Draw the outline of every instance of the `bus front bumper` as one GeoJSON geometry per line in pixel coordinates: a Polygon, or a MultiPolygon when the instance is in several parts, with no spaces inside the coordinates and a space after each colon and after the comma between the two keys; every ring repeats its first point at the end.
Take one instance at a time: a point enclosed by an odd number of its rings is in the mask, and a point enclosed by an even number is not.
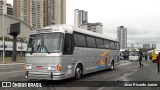
{"type": "Polygon", "coordinates": [[[26,78],[31,79],[40,79],[53,80],[61,80],[66,78],[65,72],[49,72],[51,73],[47,72],[36,72],[26,71],[25,76],[26,78]]]}

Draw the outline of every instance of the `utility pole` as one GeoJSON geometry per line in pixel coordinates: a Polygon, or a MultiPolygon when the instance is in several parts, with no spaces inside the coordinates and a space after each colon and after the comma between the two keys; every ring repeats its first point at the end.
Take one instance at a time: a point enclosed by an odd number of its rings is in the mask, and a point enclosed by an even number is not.
{"type": "Polygon", "coordinates": [[[3,62],[4,64],[5,51],[5,47],[4,34],[5,34],[4,31],[4,7],[5,3],[3,1],[2,6],[2,13],[3,11],[2,15],[3,13],[3,18],[2,22],[3,22],[2,26],[3,32],[3,62]]]}

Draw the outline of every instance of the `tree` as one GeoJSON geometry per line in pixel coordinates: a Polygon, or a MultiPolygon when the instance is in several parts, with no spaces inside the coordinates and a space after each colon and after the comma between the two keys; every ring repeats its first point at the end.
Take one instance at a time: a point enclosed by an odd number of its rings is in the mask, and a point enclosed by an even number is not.
{"type": "Polygon", "coordinates": [[[1,42],[3,39],[3,37],[0,37],[1,42]]]}
{"type": "MultiPolygon", "coordinates": [[[[12,41],[12,39],[6,36],[4,37],[4,41],[12,41]]],[[[3,37],[0,37],[1,42],[3,39],[3,37]]]]}
{"type": "Polygon", "coordinates": [[[24,36],[22,37],[18,37],[17,40],[19,42],[21,42],[21,58],[22,56],[22,50],[23,48],[22,43],[24,43],[26,39],[26,37],[24,36]]]}
{"type": "Polygon", "coordinates": [[[24,35],[23,37],[19,37],[17,38],[18,42],[25,42],[26,38],[24,35]]]}

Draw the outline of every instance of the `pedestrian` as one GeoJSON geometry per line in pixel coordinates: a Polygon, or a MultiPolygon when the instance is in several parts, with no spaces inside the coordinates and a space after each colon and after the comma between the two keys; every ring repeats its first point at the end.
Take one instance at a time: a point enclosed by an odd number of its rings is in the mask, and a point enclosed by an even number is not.
{"type": "Polygon", "coordinates": [[[148,59],[148,54],[146,52],[145,57],[146,63],[148,59]]]}
{"type": "Polygon", "coordinates": [[[157,67],[158,73],[159,75],[160,69],[160,51],[159,53],[156,60],[157,60],[157,67]]]}
{"type": "Polygon", "coordinates": [[[140,66],[138,67],[143,67],[142,60],[142,52],[140,50],[139,55],[140,53],[139,58],[139,62],[140,66]]]}

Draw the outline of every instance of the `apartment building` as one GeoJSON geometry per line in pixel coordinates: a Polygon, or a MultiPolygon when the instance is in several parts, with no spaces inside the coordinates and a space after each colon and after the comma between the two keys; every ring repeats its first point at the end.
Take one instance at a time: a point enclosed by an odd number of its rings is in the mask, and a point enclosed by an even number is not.
{"type": "Polygon", "coordinates": [[[34,29],[39,29],[52,24],[65,24],[66,22],[66,0],[14,0],[13,5],[14,3],[14,16],[21,20],[22,20],[32,27],[34,29]]]}
{"type": "Polygon", "coordinates": [[[0,13],[3,14],[7,14],[7,7],[6,2],[7,4],[6,0],[0,0],[0,13]]]}
{"type": "Polygon", "coordinates": [[[121,48],[126,48],[127,46],[127,28],[126,28],[123,26],[119,26],[117,29],[117,35],[119,39],[121,48]]]}

